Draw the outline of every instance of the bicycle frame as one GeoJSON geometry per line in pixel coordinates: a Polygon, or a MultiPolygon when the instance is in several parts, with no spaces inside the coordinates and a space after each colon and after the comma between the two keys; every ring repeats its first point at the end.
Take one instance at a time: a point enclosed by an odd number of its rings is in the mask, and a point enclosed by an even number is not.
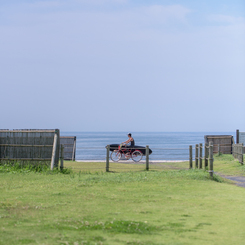
{"type": "Polygon", "coordinates": [[[127,160],[131,158],[132,156],[132,154],[134,150],[131,149],[126,147],[127,146],[124,147],[118,146],[118,149],[121,154],[124,155],[127,160]]]}

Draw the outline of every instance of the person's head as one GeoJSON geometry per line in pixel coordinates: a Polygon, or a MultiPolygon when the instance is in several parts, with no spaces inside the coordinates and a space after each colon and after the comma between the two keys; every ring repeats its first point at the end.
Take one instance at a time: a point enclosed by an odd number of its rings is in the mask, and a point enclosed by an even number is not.
{"type": "Polygon", "coordinates": [[[131,133],[128,133],[128,137],[131,137],[131,133]]]}

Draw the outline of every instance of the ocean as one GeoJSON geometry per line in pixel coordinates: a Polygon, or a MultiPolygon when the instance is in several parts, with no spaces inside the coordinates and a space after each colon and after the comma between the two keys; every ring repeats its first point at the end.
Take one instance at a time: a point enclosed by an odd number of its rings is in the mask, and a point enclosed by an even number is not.
{"type": "MultiPolygon", "coordinates": [[[[193,152],[194,154],[195,144],[204,143],[204,135],[233,135],[235,141],[235,132],[131,132],[134,139],[136,145],[146,147],[144,146],[149,145],[149,148],[153,151],[150,156],[150,160],[164,160],[168,161],[189,160],[189,145],[193,145],[193,152]]],[[[106,160],[106,146],[110,144],[120,144],[128,139],[127,132],[61,132],[61,136],[76,136],[76,160],[106,160]]]]}

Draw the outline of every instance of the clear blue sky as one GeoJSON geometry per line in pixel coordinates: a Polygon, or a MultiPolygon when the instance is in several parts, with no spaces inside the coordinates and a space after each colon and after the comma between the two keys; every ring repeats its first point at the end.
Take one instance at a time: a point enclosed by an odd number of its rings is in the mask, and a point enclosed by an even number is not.
{"type": "Polygon", "coordinates": [[[153,0],[149,1],[129,0],[12,0],[5,1],[0,0],[0,51],[1,113],[0,128],[16,129],[21,128],[58,128],[62,131],[224,131],[245,130],[245,0],[202,1],[180,0],[153,0]]]}

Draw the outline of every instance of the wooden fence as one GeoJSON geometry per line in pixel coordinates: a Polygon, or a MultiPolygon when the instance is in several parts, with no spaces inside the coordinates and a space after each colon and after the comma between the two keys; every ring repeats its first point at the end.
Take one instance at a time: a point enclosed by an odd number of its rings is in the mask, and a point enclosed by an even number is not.
{"type": "Polygon", "coordinates": [[[60,139],[60,144],[64,146],[64,153],[63,151],[64,156],[64,160],[70,160],[74,161],[75,160],[76,148],[76,136],[61,136],[60,139]]]}
{"type": "Polygon", "coordinates": [[[220,153],[218,152],[225,154],[232,154],[232,145],[234,144],[234,140],[232,135],[204,135],[205,143],[209,144],[209,142],[213,142],[213,153],[220,153]]]}
{"type": "Polygon", "coordinates": [[[60,137],[60,133],[59,129],[51,130],[43,130],[33,129],[29,130],[24,129],[20,130],[0,130],[0,161],[49,161],[53,170],[54,166],[58,166],[59,160],[60,137]]]}
{"type": "Polygon", "coordinates": [[[241,164],[244,164],[244,147],[243,143],[239,143],[241,144],[233,144],[233,148],[232,152],[234,153],[232,153],[234,158],[238,159],[241,164]]]}
{"type": "MultiPolygon", "coordinates": [[[[213,177],[213,160],[214,162],[213,155],[214,151],[213,150],[213,142],[209,142],[209,144],[207,143],[204,144],[204,147],[202,143],[198,144],[195,145],[195,168],[198,169],[203,169],[203,168],[209,171],[210,176],[213,177]],[[203,155],[203,147],[204,149],[204,158],[203,155]]],[[[189,148],[189,168],[192,169],[193,167],[193,156],[192,158],[193,152],[192,145],[190,145],[189,148]]]]}

